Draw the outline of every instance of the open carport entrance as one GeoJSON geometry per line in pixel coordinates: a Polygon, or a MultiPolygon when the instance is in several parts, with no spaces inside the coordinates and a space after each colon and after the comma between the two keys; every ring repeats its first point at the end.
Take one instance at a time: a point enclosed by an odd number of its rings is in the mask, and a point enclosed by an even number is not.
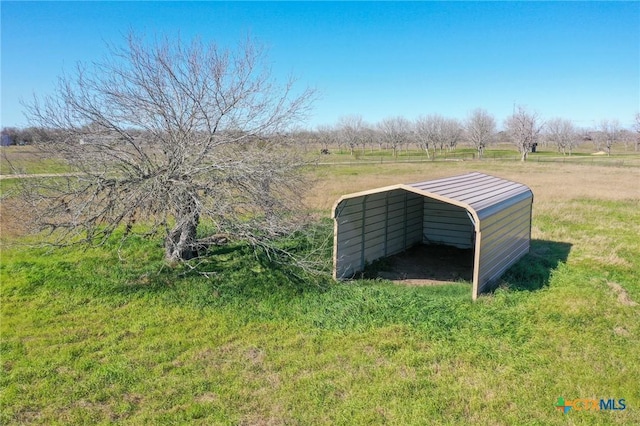
{"type": "Polygon", "coordinates": [[[474,239],[475,232],[469,218],[460,216],[459,222],[452,226],[451,222],[452,216],[445,217],[449,222],[443,221],[439,216],[443,214],[443,210],[432,208],[437,206],[436,200],[425,199],[424,206],[425,210],[422,233],[422,242],[410,247],[399,253],[385,256],[365,266],[364,276],[371,278],[382,278],[399,282],[406,285],[436,285],[454,282],[466,282],[471,283],[473,279],[474,239]]]}
{"type": "Polygon", "coordinates": [[[390,273],[396,273],[399,279],[410,279],[409,275],[416,275],[416,280],[450,281],[471,280],[473,284],[473,298],[490,287],[508,267],[529,251],[533,193],[525,185],[479,173],[470,174],[412,184],[401,184],[342,196],[335,205],[332,214],[335,221],[334,234],[334,278],[339,279],[354,277],[374,261],[384,258],[382,273],[385,265],[392,267],[390,273]],[[417,264],[410,268],[406,267],[413,257],[417,264]]]}
{"type": "Polygon", "coordinates": [[[363,272],[365,277],[375,278],[379,277],[412,285],[434,285],[450,282],[466,281],[471,283],[473,275],[473,252],[475,231],[469,215],[465,209],[444,202],[403,190],[391,191],[384,196],[385,208],[379,208],[383,197],[372,195],[365,195],[361,202],[364,209],[364,238],[355,238],[362,249],[360,255],[364,260],[363,272]]]}
{"type": "Polygon", "coordinates": [[[365,266],[364,277],[369,278],[381,278],[400,282],[404,284],[417,286],[446,284],[452,282],[467,282],[471,283],[473,274],[473,249],[461,249],[445,245],[432,245],[420,244],[395,255],[374,261],[372,265],[365,266]]]}

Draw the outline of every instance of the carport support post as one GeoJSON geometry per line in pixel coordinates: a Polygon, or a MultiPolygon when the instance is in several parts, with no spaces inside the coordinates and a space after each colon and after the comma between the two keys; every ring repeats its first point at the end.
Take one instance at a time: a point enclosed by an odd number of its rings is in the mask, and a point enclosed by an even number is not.
{"type": "Polygon", "coordinates": [[[474,255],[473,278],[472,296],[472,300],[475,301],[478,296],[480,265],[480,259],[481,237],[481,233],[477,223],[474,223],[475,240],[474,255]]]}

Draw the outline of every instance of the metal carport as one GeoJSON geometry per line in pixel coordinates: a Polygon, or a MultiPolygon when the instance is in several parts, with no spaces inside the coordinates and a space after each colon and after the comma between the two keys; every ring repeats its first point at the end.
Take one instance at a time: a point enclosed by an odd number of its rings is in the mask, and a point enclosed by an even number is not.
{"type": "Polygon", "coordinates": [[[474,249],[473,276],[473,300],[482,292],[488,290],[507,269],[529,251],[530,242],[533,193],[526,185],[477,172],[462,175],[416,183],[394,185],[342,196],[333,207],[332,214],[334,221],[334,278],[339,279],[349,278],[365,268],[366,264],[380,258],[399,253],[417,244],[443,244],[457,247],[474,249]]]}

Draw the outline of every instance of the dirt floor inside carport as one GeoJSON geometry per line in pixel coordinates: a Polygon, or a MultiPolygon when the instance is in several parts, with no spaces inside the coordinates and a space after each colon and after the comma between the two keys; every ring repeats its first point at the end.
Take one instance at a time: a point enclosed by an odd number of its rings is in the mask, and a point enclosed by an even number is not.
{"type": "Polygon", "coordinates": [[[364,273],[372,278],[381,278],[390,280],[400,284],[420,286],[427,285],[439,285],[454,282],[472,282],[473,260],[473,249],[462,249],[445,245],[417,245],[401,253],[382,259],[372,264],[369,272],[364,273]]]}

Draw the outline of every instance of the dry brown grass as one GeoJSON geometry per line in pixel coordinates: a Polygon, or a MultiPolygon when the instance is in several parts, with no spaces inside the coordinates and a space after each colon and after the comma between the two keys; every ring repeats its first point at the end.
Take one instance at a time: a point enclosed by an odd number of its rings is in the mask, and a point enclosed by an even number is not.
{"type": "Polygon", "coordinates": [[[0,196],[0,244],[1,244],[7,241],[27,234],[28,230],[27,223],[28,213],[19,207],[15,196],[0,196]]]}
{"type": "Polygon", "coordinates": [[[617,299],[619,303],[625,306],[637,306],[637,302],[633,301],[629,296],[627,292],[620,284],[613,282],[607,282],[607,284],[612,291],[617,295],[617,299]]]}
{"type": "Polygon", "coordinates": [[[49,154],[43,152],[34,146],[11,146],[0,148],[0,175],[10,175],[16,173],[41,173],[45,172],[58,162],[59,159],[51,158],[49,154]]]}
{"type": "MultiPolygon", "coordinates": [[[[430,163],[390,163],[384,164],[319,166],[310,172],[318,178],[306,197],[306,203],[310,208],[321,211],[327,216],[333,205],[342,195],[374,188],[401,183],[410,183],[476,171],[494,175],[526,184],[534,191],[534,214],[539,213],[551,214],[555,211],[562,214],[565,220],[569,220],[566,206],[559,204],[579,199],[620,200],[640,200],[640,168],[547,163],[492,162],[464,161],[466,162],[430,163]]],[[[4,197],[0,203],[0,237],[5,240],[24,235],[27,212],[18,208],[13,197],[4,197]]],[[[587,214],[583,205],[579,215],[587,214]]],[[[533,231],[536,238],[536,226],[533,231]]]]}
{"type": "Polygon", "coordinates": [[[553,209],[557,203],[577,199],[621,200],[640,200],[640,168],[548,163],[487,162],[468,161],[464,162],[405,164],[401,163],[372,165],[320,166],[316,169],[319,179],[307,198],[308,205],[314,209],[329,210],[341,195],[389,185],[422,181],[476,171],[493,175],[523,183],[529,186],[534,194],[534,204],[537,209],[553,209]]]}

